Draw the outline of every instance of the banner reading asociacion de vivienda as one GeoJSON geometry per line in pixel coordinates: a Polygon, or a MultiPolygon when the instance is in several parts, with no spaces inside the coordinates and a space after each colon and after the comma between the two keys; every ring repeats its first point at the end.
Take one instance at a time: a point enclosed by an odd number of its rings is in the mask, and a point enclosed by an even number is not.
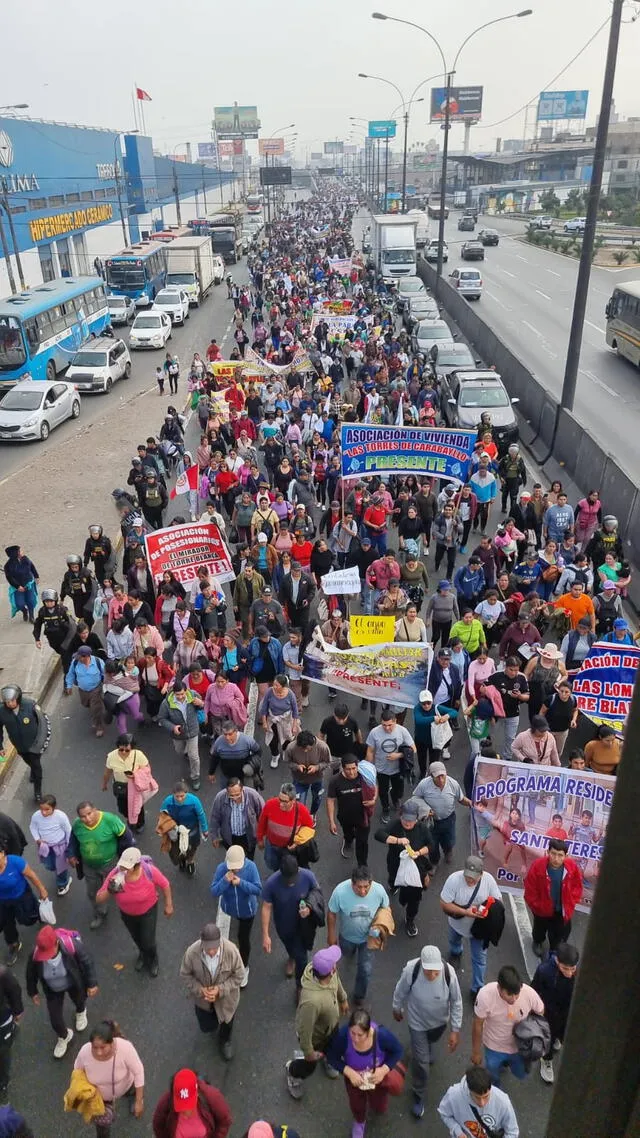
{"type": "Polygon", "coordinates": [[[572,684],[572,688],[579,710],[598,725],[604,724],[613,728],[618,735],[622,735],[630,709],[634,686],[640,664],[640,648],[630,645],[618,645],[606,642],[596,642],[591,648],[572,684]]]}
{"type": "Polygon", "coordinates": [[[342,476],[363,476],[379,474],[406,473],[423,474],[463,482],[467,479],[476,436],[476,432],[447,428],[393,427],[388,426],[343,424],[341,430],[342,476]]]}
{"type": "Polygon", "coordinates": [[[426,685],[433,653],[430,645],[418,644],[387,643],[344,650],[332,648],[317,632],[304,655],[303,677],[344,692],[399,707],[414,707],[418,702],[418,694],[426,685]]]}
{"type": "Polygon", "coordinates": [[[475,851],[483,855],[484,867],[496,880],[503,891],[522,895],[524,878],[529,867],[538,857],[545,856],[550,838],[557,838],[567,843],[569,855],[576,861],[582,875],[583,889],[579,910],[590,912],[602,857],[605,835],[615,790],[616,777],[558,767],[545,767],[481,758],[476,761],[473,794],[472,841],[475,851]]]}

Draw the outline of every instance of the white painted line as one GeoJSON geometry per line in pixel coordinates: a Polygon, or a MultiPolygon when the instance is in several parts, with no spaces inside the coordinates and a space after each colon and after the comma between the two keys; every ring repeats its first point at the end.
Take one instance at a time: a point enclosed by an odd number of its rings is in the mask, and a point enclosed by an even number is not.
{"type": "Polygon", "coordinates": [[[602,335],[605,335],[601,327],[586,319],[585,318],[584,323],[591,327],[602,335]]]}
{"type": "Polygon", "coordinates": [[[518,937],[523,958],[528,975],[532,978],[536,970],[538,962],[536,957],[532,950],[532,927],[527,908],[523,897],[507,894],[518,937]]]}
{"type": "Polygon", "coordinates": [[[517,259],[519,259],[524,262],[527,263],[528,263],[528,259],[523,256],[520,254],[516,254],[517,259]]]}
{"type": "Polygon", "coordinates": [[[489,290],[485,288],[484,290],[485,294],[489,296],[501,307],[506,311],[511,311],[511,309],[502,302],[502,300],[489,290]]]}
{"type": "Polygon", "coordinates": [[[512,273],[505,269],[502,269],[502,272],[513,279],[515,279],[516,275],[512,273]]]}
{"type": "Polygon", "coordinates": [[[610,387],[591,372],[584,369],[579,370],[584,374],[597,386],[604,390],[612,397],[618,399],[620,398],[620,394],[610,387]]]}
{"type": "Polygon", "coordinates": [[[525,326],[537,337],[542,338],[542,334],[532,325],[528,322],[522,319],[521,323],[525,326]]]}
{"type": "MultiPolygon", "coordinates": [[[[255,734],[255,729],[257,713],[258,693],[257,683],[252,683],[249,694],[247,723],[243,731],[248,737],[253,738],[255,734]]],[[[219,900],[215,919],[215,923],[220,930],[221,936],[228,939],[230,934],[231,917],[222,910],[221,900],[219,900]]]]}
{"type": "Polygon", "coordinates": [[[547,268],[546,271],[552,275],[556,277],[560,277],[562,275],[561,274],[553,270],[547,268]]]}
{"type": "Polygon", "coordinates": [[[535,292],[540,295],[544,298],[550,301],[551,301],[552,297],[538,289],[535,289],[535,292]]]}

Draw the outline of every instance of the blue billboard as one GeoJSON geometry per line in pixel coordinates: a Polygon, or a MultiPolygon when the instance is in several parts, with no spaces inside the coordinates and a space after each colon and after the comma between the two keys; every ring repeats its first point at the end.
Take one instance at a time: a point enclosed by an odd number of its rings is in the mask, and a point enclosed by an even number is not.
{"type": "Polygon", "coordinates": [[[379,138],[390,139],[396,136],[396,120],[372,120],[368,122],[368,138],[379,138]]]}
{"type": "Polygon", "coordinates": [[[587,111],[589,90],[573,90],[571,91],[557,91],[541,92],[539,99],[537,117],[537,121],[548,121],[574,119],[585,119],[587,111]]]}

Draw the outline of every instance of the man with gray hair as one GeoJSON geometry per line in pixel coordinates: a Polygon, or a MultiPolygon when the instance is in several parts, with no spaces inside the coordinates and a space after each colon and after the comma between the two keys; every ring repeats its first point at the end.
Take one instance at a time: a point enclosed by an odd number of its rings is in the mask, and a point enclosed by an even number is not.
{"type": "Polygon", "coordinates": [[[406,1012],[412,1050],[412,1114],[419,1119],[424,1115],[424,1100],[431,1058],[431,1047],[443,1034],[449,1023],[448,1052],[452,1053],[458,1046],[463,1014],[461,991],[455,970],[442,960],[440,951],[434,944],[422,947],[420,958],[410,960],[403,969],[393,994],[393,1016],[396,1021],[402,1021],[406,1012]]]}
{"type": "Polygon", "coordinates": [[[465,796],[459,783],[448,774],[444,763],[438,761],[430,764],[428,776],[420,781],[413,791],[413,797],[421,799],[431,810],[434,836],[438,848],[442,849],[446,864],[450,863],[455,845],[456,827],[456,817],[455,808],[458,803],[471,808],[471,800],[465,796]]]}

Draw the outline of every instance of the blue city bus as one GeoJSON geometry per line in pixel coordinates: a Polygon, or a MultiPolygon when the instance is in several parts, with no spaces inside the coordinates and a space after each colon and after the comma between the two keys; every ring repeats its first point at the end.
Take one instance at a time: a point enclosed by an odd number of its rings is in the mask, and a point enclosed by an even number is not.
{"type": "Polygon", "coordinates": [[[116,295],[125,295],[135,300],[136,306],[143,307],[152,305],[158,292],[164,288],[166,277],[166,245],[161,243],[143,242],[126,248],[105,261],[107,287],[110,293],[116,295]]]}
{"type": "Polygon", "coordinates": [[[6,388],[27,375],[36,380],[54,380],[57,372],[67,367],[79,346],[93,334],[99,336],[110,321],[103,279],[99,275],[74,278],[70,277],[52,280],[15,295],[0,300],[0,388],[6,388]]]}

